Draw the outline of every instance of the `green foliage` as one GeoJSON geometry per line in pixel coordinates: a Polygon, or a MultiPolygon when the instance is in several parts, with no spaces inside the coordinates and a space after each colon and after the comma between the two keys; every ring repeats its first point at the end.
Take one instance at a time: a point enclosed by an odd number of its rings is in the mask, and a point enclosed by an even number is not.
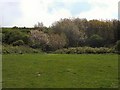
{"type": "Polygon", "coordinates": [[[23,40],[19,40],[12,43],[13,46],[17,46],[24,45],[24,41],[23,40]]]}
{"type": "Polygon", "coordinates": [[[0,44],[2,41],[2,33],[0,33],[0,44]]]}
{"type": "Polygon", "coordinates": [[[0,44],[0,54],[2,54],[2,44],[0,44]]]}
{"type": "Polygon", "coordinates": [[[115,49],[119,54],[120,52],[120,41],[119,39],[116,43],[115,48],[115,49]]]}
{"type": "Polygon", "coordinates": [[[3,43],[9,44],[13,44],[11,43],[15,42],[19,40],[23,40],[25,44],[28,44],[29,40],[29,35],[25,33],[21,32],[21,31],[16,29],[10,30],[5,29],[4,31],[3,29],[3,43]]]}
{"type": "Polygon", "coordinates": [[[2,47],[2,53],[5,54],[10,54],[14,53],[18,54],[31,53],[41,53],[43,51],[40,50],[31,48],[27,46],[13,46],[9,45],[5,45],[3,46],[2,47]]]}
{"type": "MultiPolygon", "coordinates": [[[[118,27],[120,23],[120,21],[116,20],[89,20],[89,21],[86,19],[75,18],[71,19],[61,19],[61,20],[54,23],[53,23],[51,27],[46,27],[41,23],[36,24],[34,28],[20,27],[7,28],[3,28],[0,32],[3,32],[0,35],[2,38],[2,42],[5,44],[11,45],[11,44],[15,43],[19,40],[21,40],[23,41],[25,46],[29,46],[33,48],[40,48],[44,51],[52,51],[63,48],[76,47],[82,47],[86,46],[95,47],[113,47],[117,41],[118,40],[119,40],[120,35],[118,27]]],[[[116,47],[117,49],[117,46],[116,47]]]]}
{"type": "Polygon", "coordinates": [[[88,40],[89,45],[92,47],[102,47],[104,45],[103,42],[103,38],[98,35],[94,34],[96,35],[92,35],[88,40]]]}
{"type": "Polygon", "coordinates": [[[2,33],[2,42],[5,42],[5,35],[6,34],[2,33]]]}

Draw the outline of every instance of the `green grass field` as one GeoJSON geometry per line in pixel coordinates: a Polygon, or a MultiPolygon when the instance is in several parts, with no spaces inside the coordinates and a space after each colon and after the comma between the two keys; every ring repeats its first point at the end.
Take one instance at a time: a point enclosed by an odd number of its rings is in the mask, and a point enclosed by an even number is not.
{"type": "Polygon", "coordinates": [[[118,55],[112,54],[78,54],[80,55],[74,54],[75,55],[68,54],[70,55],[64,54],[25,54],[19,55],[11,54],[9,55],[3,55],[3,88],[49,88],[117,88],[118,86],[118,55]]]}

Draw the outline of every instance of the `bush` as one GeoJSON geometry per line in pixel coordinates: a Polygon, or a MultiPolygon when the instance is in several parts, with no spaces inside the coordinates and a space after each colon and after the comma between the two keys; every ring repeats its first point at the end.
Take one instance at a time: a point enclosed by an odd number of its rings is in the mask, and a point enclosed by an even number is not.
{"type": "Polygon", "coordinates": [[[9,30],[3,30],[3,34],[2,39],[3,37],[3,42],[7,44],[13,44],[11,43],[15,42],[19,40],[23,40],[25,44],[28,44],[29,39],[29,35],[25,33],[24,33],[17,29],[12,29],[14,30],[11,29],[9,30]]]}
{"type": "Polygon", "coordinates": [[[70,48],[66,49],[67,48],[63,49],[60,49],[55,51],[54,53],[58,53],[59,55],[59,53],[64,54],[99,54],[110,53],[114,53],[114,49],[108,48],[103,47],[99,48],[85,47],[78,47],[74,48],[70,48]]]}
{"type": "Polygon", "coordinates": [[[8,45],[4,45],[2,48],[2,53],[5,54],[10,54],[14,53],[18,54],[31,53],[42,53],[42,51],[38,49],[34,49],[27,46],[14,46],[8,45]]]}
{"type": "Polygon", "coordinates": [[[55,34],[51,34],[50,36],[49,34],[49,37],[48,41],[49,39],[48,46],[45,51],[55,51],[55,50],[63,48],[66,44],[66,37],[65,36],[61,34],[62,35],[55,34]]]}
{"type": "Polygon", "coordinates": [[[49,42],[48,37],[48,35],[42,31],[36,30],[31,30],[30,35],[30,42],[31,40],[30,46],[34,48],[40,48],[44,49],[44,48],[47,44],[49,42]]]}
{"type": "Polygon", "coordinates": [[[115,49],[117,52],[118,53],[120,54],[120,40],[119,40],[116,42],[115,49]]]}
{"type": "Polygon", "coordinates": [[[12,42],[14,43],[11,45],[16,46],[24,45],[24,41],[23,40],[19,40],[14,42],[12,42]]]}
{"type": "Polygon", "coordinates": [[[98,35],[94,34],[96,35],[92,35],[88,40],[89,45],[92,47],[102,47],[103,45],[103,38],[98,35]]]}

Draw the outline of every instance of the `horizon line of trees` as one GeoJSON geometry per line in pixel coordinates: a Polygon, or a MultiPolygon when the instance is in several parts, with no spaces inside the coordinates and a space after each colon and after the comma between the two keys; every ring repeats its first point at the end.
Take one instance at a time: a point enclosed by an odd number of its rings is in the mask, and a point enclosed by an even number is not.
{"type": "Polygon", "coordinates": [[[2,35],[2,42],[5,44],[19,45],[27,45],[33,48],[40,48],[45,51],[52,51],[63,48],[76,47],[90,46],[91,47],[111,47],[115,45],[118,40],[120,40],[120,21],[115,19],[111,20],[97,20],[93,19],[93,20],[82,19],[78,18],[70,19],[64,18],[66,19],[62,19],[59,21],[54,22],[51,27],[46,27],[41,23],[35,24],[34,28],[30,28],[22,27],[23,28],[18,27],[14,27],[9,30],[5,28],[3,28],[2,35]]]}

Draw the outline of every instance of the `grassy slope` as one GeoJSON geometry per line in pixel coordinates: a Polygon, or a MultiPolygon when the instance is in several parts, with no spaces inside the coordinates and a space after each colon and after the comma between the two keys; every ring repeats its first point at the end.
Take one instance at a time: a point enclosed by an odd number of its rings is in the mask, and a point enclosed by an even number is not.
{"type": "Polygon", "coordinates": [[[25,54],[23,55],[3,55],[3,87],[11,87],[24,88],[22,87],[30,88],[34,87],[32,88],[58,87],[62,87],[67,88],[65,87],[72,88],[76,87],[85,88],[92,88],[113,87],[117,87],[118,81],[118,56],[113,54],[113,55],[108,54],[104,55],[105,54],[99,55],[101,54],[95,55],[90,54],[88,55],[83,54],[79,55],[69,55],[61,54],[63,55],[46,54],[42,55],[38,54],[25,54]],[[38,76],[38,71],[40,74],[40,76],[38,76]]]}

